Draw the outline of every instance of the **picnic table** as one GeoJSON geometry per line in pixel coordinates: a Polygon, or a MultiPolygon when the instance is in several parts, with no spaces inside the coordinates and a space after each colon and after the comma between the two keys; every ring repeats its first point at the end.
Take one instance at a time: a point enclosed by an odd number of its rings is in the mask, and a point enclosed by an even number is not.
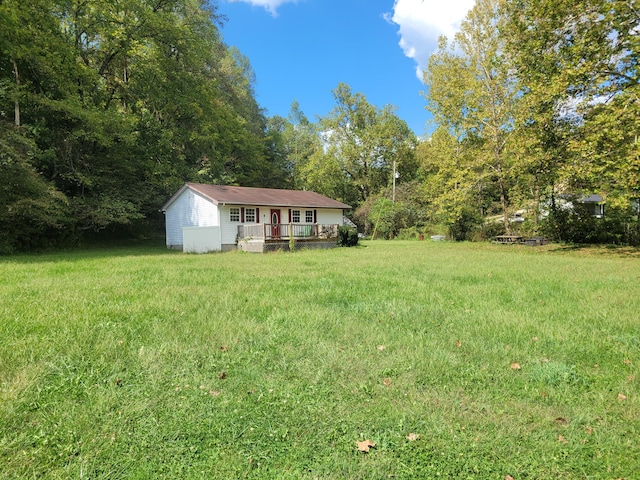
{"type": "Polygon", "coordinates": [[[499,235],[494,237],[494,243],[507,244],[519,244],[524,243],[524,237],[516,235],[499,235]]]}

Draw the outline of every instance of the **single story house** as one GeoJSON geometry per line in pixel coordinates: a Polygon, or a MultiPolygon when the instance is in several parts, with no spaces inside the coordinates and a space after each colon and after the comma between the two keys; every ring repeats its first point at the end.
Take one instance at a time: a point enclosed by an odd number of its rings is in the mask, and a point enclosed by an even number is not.
{"type": "Polygon", "coordinates": [[[326,248],[336,245],[338,226],[343,224],[343,214],[350,206],[311,191],[292,190],[186,183],[162,206],[166,222],[166,244],[168,248],[181,249],[186,252],[228,251],[234,249],[257,252],[289,248],[290,240],[310,248],[326,248]]]}
{"type": "MultiPolygon", "coordinates": [[[[566,210],[574,210],[574,202],[581,205],[589,214],[596,218],[603,218],[605,214],[605,206],[606,202],[602,196],[598,194],[592,194],[580,196],[561,194],[556,197],[556,206],[561,209],[566,210]]],[[[548,216],[551,208],[551,201],[549,199],[541,205],[540,210],[541,216],[545,217],[548,216]]]]}
{"type": "Polygon", "coordinates": [[[604,218],[605,202],[602,196],[597,194],[591,194],[589,195],[583,196],[578,199],[578,202],[582,204],[588,211],[592,215],[597,218],[604,218]]]}

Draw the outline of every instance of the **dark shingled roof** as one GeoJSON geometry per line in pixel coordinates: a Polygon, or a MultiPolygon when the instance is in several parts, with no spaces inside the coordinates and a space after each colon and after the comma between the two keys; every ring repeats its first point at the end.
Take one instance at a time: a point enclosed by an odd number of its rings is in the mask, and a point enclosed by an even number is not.
{"type": "Polygon", "coordinates": [[[601,195],[595,194],[589,194],[591,195],[581,197],[579,202],[586,203],[598,203],[603,202],[603,198],[601,195]]]}
{"type": "Polygon", "coordinates": [[[216,204],[297,207],[319,208],[350,209],[350,206],[311,191],[288,190],[263,188],[215,185],[192,183],[186,183],[167,203],[161,210],[165,210],[187,187],[209,199],[216,204]]]}

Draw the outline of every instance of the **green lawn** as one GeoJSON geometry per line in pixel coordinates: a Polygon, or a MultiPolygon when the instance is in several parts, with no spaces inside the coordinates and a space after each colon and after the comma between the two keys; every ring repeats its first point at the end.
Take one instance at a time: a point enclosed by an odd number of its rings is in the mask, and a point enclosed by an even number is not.
{"type": "Polygon", "coordinates": [[[599,250],[590,251],[436,242],[367,242],[358,248],[266,254],[225,253],[196,256],[152,248],[100,250],[71,253],[0,258],[0,478],[309,478],[484,478],[489,479],[640,478],[640,257],[599,250]],[[377,444],[367,453],[358,452],[356,443],[367,439],[377,444]]]}

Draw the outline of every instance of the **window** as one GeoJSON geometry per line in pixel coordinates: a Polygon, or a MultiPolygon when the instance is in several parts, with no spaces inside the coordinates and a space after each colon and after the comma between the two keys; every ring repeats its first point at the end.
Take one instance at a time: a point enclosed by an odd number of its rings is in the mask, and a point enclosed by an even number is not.
{"type": "Polygon", "coordinates": [[[301,216],[300,213],[301,213],[300,210],[292,210],[292,223],[300,223],[301,216]]]}
{"type": "Polygon", "coordinates": [[[240,222],[240,208],[235,207],[231,207],[230,210],[230,221],[233,222],[240,222]]]}
{"type": "Polygon", "coordinates": [[[314,223],[314,218],[313,211],[311,210],[306,210],[305,213],[305,222],[308,223],[314,223]]]}
{"type": "Polygon", "coordinates": [[[254,208],[246,208],[245,211],[245,223],[255,223],[256,221],[256,209],[254,208]]]}

